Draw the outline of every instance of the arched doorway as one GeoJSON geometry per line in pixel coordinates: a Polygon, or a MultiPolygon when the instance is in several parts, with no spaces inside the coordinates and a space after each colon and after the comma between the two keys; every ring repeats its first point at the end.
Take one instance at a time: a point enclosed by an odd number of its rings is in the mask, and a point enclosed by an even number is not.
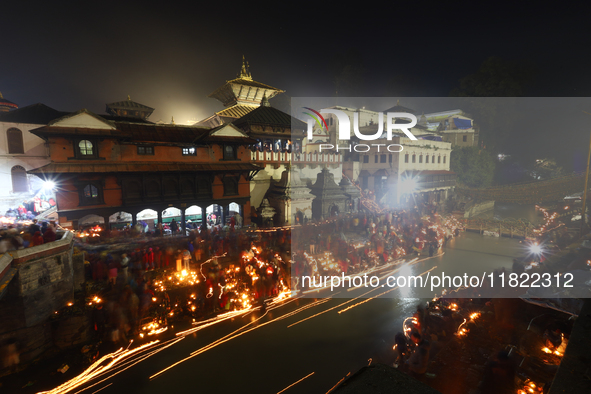
{"type": "Polygon", "coordinates": [[[170,227],[176,227],[176,235],[181,228],[181,210],[177,208],[173,207],[169,207],[162,211],[162,221],[164,233],[166,235],[171,235],[173,229],[170,227]]]}
{"type": "Polygon", "coordinates": [[[154,231],[156,228],[156,224],[158,217],[157,211],[150,209],[145,209],[140,211],[136,216],[137,223],[141,225],[145,232],[154,231]]]}
{"type": "Polygon", "coordinates": [[[336,216],[338,216],[339,212],[339,209],[337,205],[333,205],[330,209],[330,215],[331,217],[336,216]]]}
{"type": "Polygon", "coordinates": [[[78,230],[82,230],[97,226],[104,227],[104,217],[92,214],[83,217],[78,220],[78,230]]]}
{"type": "Polygon", "coordinates": [[[206,208],[206,221],[209,227],[222,223],[222,208],[221,206],[216,204],[212,204],[206,208]]]}
{"type": "Polygon", "coordinates": [[[295,217],[295,224],[303,225],[304,223],[304,215],[302,211],[297,211],[295,217]]]}
{"type": "Polygon", "coordinates": [[[198,205],[194,205],[189,207],[185,210],[185,217],[188,229],[197,229],[203,222],[203,213],[201,207],[197,206],[198,205]]]}
{"type": "Polygon", "coordinates": [[[120,211],[115,213],[109,217],[109,223],[110,229],[119,230],[124,228],[132,224],[133,220],[132,214],[124,211],[120,211]]]}

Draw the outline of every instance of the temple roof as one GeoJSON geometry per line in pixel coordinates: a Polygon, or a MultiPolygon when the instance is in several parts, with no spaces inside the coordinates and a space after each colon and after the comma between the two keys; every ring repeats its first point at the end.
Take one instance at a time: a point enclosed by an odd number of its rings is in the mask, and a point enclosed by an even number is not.
{"type": "Polygon", "coordinates": [[[18,105],[17,104],[3,98],[3,96],[1,92],[0,93],[0,110],[5,110],[7,111],[11,109],[17,109],[18,107],[18,105]]]}
{"type": "Polygon", "coordinates": [[[310,187],[311,193],[320,198],[324,200],[335,200],[344,199],[348,198],[343,194],[343,192],[340,187],[335,183],[334,176],[325,166],[321,172],[317,174],[317,178],[315,183],[310,187]]]}
{"type": "Polygon", "coordinates": [[[154,108],[141,104],[131,100],[129,95],[127,100],[111,103],[106,105],[106,111],[109,115],[117,117],[137,119],[141,119],[145,120],[154,112],[154,108]]]}
{"type": "Polygon", "coordinates": [[[41,124],[39,125],[47,124],[53,120],[64,116],[68,114],[68,112],[59,111],[40,103],[37,103],[5,113],[0,113],[0,121],[4,122],[30,124],[41,124]]]}
{"type": "Polygon", "coordinates": [[[404,112],[414,114],[416,115],[416,111],[412,109],[402,106],[400,104],[399,100],[397,100],[397,104],[394,106],[382,112],[388,113],[389,112],[404,112]]]}
{"type": "Polygon", "coordinates": [[[129,96],[127,100],[111,103],[106,105],[108,110],[109,108],[118,109],[135,109],[143,111],[154,111],[154,108],[149,107],[131,100],[129,96]]]}
{"type": "Polygon", "coordinates": [[[253,81],[248,64],[243,58],[242,66],[241,70],[236,78],[228,81],[208,96],[209,97],[217,99],[227,107],[239,104],[259,105],[264,95],[269,99],[284,91],[254,80],[253,81]]]}
{"type": "Polygon", "coordinates": [[[168,162],[119,162],[91,161],[86,161],[83,163],[51,163],[39,168],[28,171],[31,174],[77,173],[102,173],[125,172],[167,172],[171,171],[178,172],[209,171],[250,171],[263,169],[262,167],[249,163],[190,163],[168,162]]]}
{"type": "Polygon", "coordinates": [[[278,126],[288,128],[292,128],[293,125],[302,130],[306,130],[307,124],[300,120],[295,118],[288,114],[270,106],[263,105],[251,111],[232,123],[238,127],[254,124],[259,125],[267,125],[278,126]]]}
{"type": "Polygon", "coordinates": [[[221,126],[213,130],[209,128],[190,126],[164,125],[144,123],[116,122],[108,122],[115,126],[111,129],[84,127],[73,127],[45,126],[31,130],[32,133],[42,138],[53,136],[78,137],[85,136],[92,137],[109,138],[126,141],[133,143],[166,143],[190,145],[195,144],[224,143],[236,143],[246,145],[257,142],[237,129],[235,135],[215,133],[223,127],[236,127],[232,126],[221,126]]]}
{"type": "Polygon", "coordinates": [[[243,105],[237,104],[215,113],[215,114],[221,117],[226,117],[238,119],[246,115],[258,107],[254,105],[243,105]]]}

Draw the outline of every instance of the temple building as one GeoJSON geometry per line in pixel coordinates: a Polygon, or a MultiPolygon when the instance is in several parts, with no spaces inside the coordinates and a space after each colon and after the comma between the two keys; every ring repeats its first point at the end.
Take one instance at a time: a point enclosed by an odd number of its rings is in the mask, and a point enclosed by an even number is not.
{"type": "MultiPolygon", "coordinates": [[[[28,172],[56,183],[57,209],[61,226],[76,229],[86,224],[101,223],[108,228],[119,227],[129,221],[133,224],[141,220],[152,226],[176,218],[184,231],[189,216],[202,227],[207,218],[216,217],[215,224],[226,224],[232,215],[240,215],[247,225],[250,220],[250,178],[262,168],[252,164],[250,147],[256,142],[232,124],[212,128],[162,125],[107,119],[84,109],[61,117],[30,131],[46,142],[49,148],[50,163],[28,172]]],[[[147,110],[141,115],[134,115],[146,119],[147,110]]]]}
{"type": "Polygon", "coordinates": [[[283,90],[278,89],[254,80],[253,79],[248,64],[243,57],[242,65],[241,69],[236,78],[228,81],[223,85],[207,97],[218,99],[226,108],[201,121],[196,124],[198,126],[213,127],[232,122],[238,119],[259,107],[264,97],[270,99],[278,94],[283,93],[283,90]]]}
{"type": "MultiPolygon", "coordinates": [[[[247,63],[243,61],[242,68],[237,79],[229,81],[209,96],[222,102],[227,107],[197,124],[209,127],[230,123],[257,142],[251,146],[251,162],[263,168],[252,176],[250,186],[251,206],[255,209],[259,208],[265,198],[275,213],[274,224],[281,225],[301,222],[312,218],[311,197],[305,185],[308,180],[315,180],[322,166],[328,168],[339,182],[342,175],[342,154],[322,154],[304,151],[306,123],[272,106],[268,100],[284,91],[260,83],[253,80],[247,63]],[[296,190],[299,195],[290,197],[296,190]],[[295,176],[289,172],[298,172],[295,176]]],[[[268,209],[264,212],[272,212],[268,209]]]]}
{"type": "Polygon", "coordinates": [[[334,176],[327,168],[323,168],[322,170],[317,176],[316,182],[310,187],[311,193],[315,195],[312,205],[313,219],[321,220],[347,212],[347,202],[348,198],[343,192],[341,188],[334,182],[334,176]]]}

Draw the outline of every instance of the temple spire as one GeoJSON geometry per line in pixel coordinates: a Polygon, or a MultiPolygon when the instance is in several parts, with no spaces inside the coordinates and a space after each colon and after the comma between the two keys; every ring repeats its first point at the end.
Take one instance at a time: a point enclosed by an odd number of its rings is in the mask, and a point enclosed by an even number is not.
{"type": "Polygon", "coordinates": [[[245,58],[243,54],[242,61],[242,65],[239,75],[238,73],[238,78],[242,79],[251,80],[253,79],[249,70],[249,65],[245,58]]]}

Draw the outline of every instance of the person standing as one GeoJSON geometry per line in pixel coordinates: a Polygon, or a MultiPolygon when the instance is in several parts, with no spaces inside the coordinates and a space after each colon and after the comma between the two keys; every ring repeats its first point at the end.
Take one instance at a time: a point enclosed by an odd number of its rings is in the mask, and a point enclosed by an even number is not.
{"type": "Polygon", "coordinates": [[[124,282],[127,283],[128,279],[129,257],[128,259],[127,254],[123,253],[121,257],[122,257],[121,260],[122,274],[124,279],[124,282]]]}
{"type": "Polygon", "coordinates": [[[172,235],[176,235],[176,233],[178,229],[178,225],[175,219],[173,218],[170,225],[171,233],[172,235]]]}

